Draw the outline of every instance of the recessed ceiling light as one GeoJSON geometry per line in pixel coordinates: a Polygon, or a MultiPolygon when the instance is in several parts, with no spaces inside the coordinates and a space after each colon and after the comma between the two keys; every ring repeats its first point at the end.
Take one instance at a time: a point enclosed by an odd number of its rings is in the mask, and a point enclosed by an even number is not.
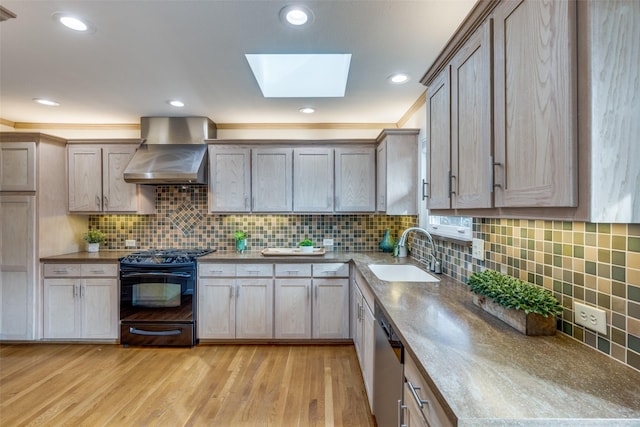
{"type": "Polygon", "coordinates": [[[302,107],[304,108],[300,108],[299,111],[300,112],[304,114],[311,114],[315,112],[315,109],[311,107],[302,107]]]}
{"type": "Polygon", "coordinates": [[[95,28],[87,21],[79,18],[72,14],[61,12],[57,12],[53,14],[53,18],[68,28],[78,32],[89,33],[95,32],[95,28]]]}
{"type": "Polygon", "coordinates": [[[185,105],[182,101],[176,100],[171,100],[167,101],[167,103],[175,107],[184,107],[185,105]]]}
{"type": "Polygon", "coordinates": [[[312,22],[313,18],[313,13],[307,7],[299,5],[290,5],[286,6],[280,10],[280,18],[282,22],[288,25],[299,27],[312,22]]]}
{"type": "Polygon", "coordinates": [[[401,84],[405,83],[409,81],[409,77],[407,74],[403,73],[397,73],[388,77],[388,79],[391,83],[396,84],[401,84]]]}
{"type": "Polygon", "coordinates": [[[58,106],[61,105],[57,102],[50,100],[42,98],[35,98],[32,100],[42,105],[49,106],[58,106]]]}

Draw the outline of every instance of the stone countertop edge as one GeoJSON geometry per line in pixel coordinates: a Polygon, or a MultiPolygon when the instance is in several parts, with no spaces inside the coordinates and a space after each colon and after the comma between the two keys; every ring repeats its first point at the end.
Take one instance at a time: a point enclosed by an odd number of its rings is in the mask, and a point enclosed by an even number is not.
{"type": "MultiPolygon", "coordinates": [[[[640,426],[640,373],[560,332],[551,337],[532,337],[524,335],[474,305],[467,285],[440,274],[438,283],[380,281],[368,268],[368,264],[419,264],[410,258],[393,258],[388,254],[376,252],[330,252],[322,256],[264,256],[258,251],[239,253],[232,251],[220,251],[201,257],[198,261],[296,262],[352,262],[366,280],[376,299],[396,329],[408,353],[416,362],[422,374],[434,389],[438,399],[458,426],[548,426],[552,425],[585,426],[607,425],[640,426]]],[[[112,262],[131,252],[102,250],[97,253],[82,252],[41,258],[41,262],[112,262]]]]}

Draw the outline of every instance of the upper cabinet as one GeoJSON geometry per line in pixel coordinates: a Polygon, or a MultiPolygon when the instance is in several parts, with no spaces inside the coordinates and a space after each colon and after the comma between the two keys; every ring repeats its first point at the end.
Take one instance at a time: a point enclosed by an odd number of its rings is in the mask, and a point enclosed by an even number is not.
{"type": "Polygon", "coordinates": [[[252,152],[252,210],[255,212],[288,212],[292,210],[292,156],[293,150],[290,148],[254,148],[252,152]]]}
{"type": "Polygon", "coordinates": [[[375,194],[376,194],[375,147],[367,146],[353,147],[336,148],[335,153],[335,211],[340,212],[374,212],[376,207],[375,194]]]}
{"type": "Polygon", "coordinates": [[[334,207],[334,151],[332,148],[310,147],[308,148],[294,148],[293,171],[294,175],[293,180],[293,209],[297,212],[332,212],[334,207]]]}
{"type": "Polygon", "coordinates": [[[210,145],[208,149],[210,162],[209,197],[210,212],[249,212],[251,199],[251,172],[250,168],[251,156],[250,149],[236,146],[218,146],[210,145]]]}
{"type": "Polygon", "coordinates": [[[151,186],[142,186],[125,182],[123,176],[124,171],[137,146],[130,144],[69,144],[68,149],[69,212],[98,213],[118,212],[123,213],[154,213],[155,188],[151,186]]]}
{"type": "Polygon", "coordinates": [[[576,32],[575,28],[576,18],[575,1],[545,2],[536,0],[502,1],[492,14],[495,22],[494,45],[494,69],[495,85],[494,89],[495,175],[495,205],[499,207],[569,207],[577,205],[577,159],[576,32]]]}
{"type": "Polygon", "coordinates": [[[535,0],[479,1],[421,80],[427,87],[427,206],[437,214],[633,223],[640,221],[640,162],[640,147],[633,138],[640,133],[640,87],[636,83],[640,77],[639,67],[630,65],[639,55],[640,4],[633,0],[611,2],[585,1],[542,2],[535,0]]]}
{"type": "Polygon", "coordinates": [[[11,191],[16,192],[31,192],[36,191],[36,142],[7,142],[0,144],[0,191],[7,192],[11,191]]]}
{"type": "Polygon", "coordinates": [[[418,137],[419,129],[385,129],[378,138],[377,155],[377,211],[391,215],[417,215],[418,160],[418,137]]]}
{"type": "MultiPolygon", "coordinates": [[[[236,212],[254,212],[309,213],[313,214],[341,212],[374,212],[376,195],[376,154],[374,141],[363,145],[362,140],[353,144],[342,141],[318,141],[302,143],[275,141],[246,141],[242,144],[238,140],[216,141],[209,144],[209,205],[211,213],[236,212]]],[[[417,173],[411,183],[415,192],[417,173]]],[[[410,151],[402,147],[402,153],[410,151]]],[[[410,199],[417,200],[416,193],[410,199]]],[[[402,142],[398,147],[408,145],[402,142]]],[[[399,172],[406,175],[406,171],[399,172]]]]}

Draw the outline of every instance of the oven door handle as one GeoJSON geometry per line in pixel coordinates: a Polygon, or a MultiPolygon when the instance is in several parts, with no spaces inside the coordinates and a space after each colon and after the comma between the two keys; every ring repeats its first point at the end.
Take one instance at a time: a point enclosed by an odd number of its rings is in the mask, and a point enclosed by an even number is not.
{"type": "Polygon", "coordinates": [[[170,277],[189,278],[193,276],[189,273],[184,273],[176,272],[178,273],[156,272],[147,272],[143,273],[122,273],[121,278],[142,277],[156,277],[160,276],[165,277],[170,277]]]}
{"type": "Polygon", "coordinates": [[[174,330],[158,331],[148,331],[132,327],[130,327],[129,332],[133,334],[149,336],[164,336],[179,335],[183,332],[182,331],[178,329],[174,330]]]}

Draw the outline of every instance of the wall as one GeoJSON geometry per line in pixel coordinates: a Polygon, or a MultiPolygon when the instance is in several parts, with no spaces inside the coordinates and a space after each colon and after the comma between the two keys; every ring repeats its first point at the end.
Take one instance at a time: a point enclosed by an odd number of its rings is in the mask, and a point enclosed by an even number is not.
{"type": "MultiPolygon", "coordinates": [[[[485,240],[485,261],[472,260],[470,247],[437,240],[438,251],[443,255],[445,274],[464,282],[473,272],[488,268],[508,274],[551,290],[565,308],[559,327],[563,332],[579,341],[640,371],[640,224],[600,224],[558,221],[474,218],[473,236],[485,240]],[[573,300],[606,310],[607,314],[608,334],[601,335],[573,323],[573,300]]],[[[414,256],[423,256],[426,246],[424,240],[419,240],[414,256]]]]}
{"type": "Polygon", "coordinates": [[[301,239],[309,237],[320,247],[324,238],[333,238],[335,251],[377,251],[385,229],[389,228],[393,237],[397,239],[404,228],[416,223],[416,216],[391,216],[371,214],[347,215],[246,215],[215,215],[207,213],[207,186],[157,186],[157,213],[153,215],[96,215],[89,217],[89,227],[100,229],[108,235],[103,247],[110,249],[125,249],[125,239],[136,239],[138,248],[199,247],[213,247],[223,251],[235,250],[234,232],[240,228],[248,234],[248,249],[258,251],[268,247],[294,247],[301,239]]]}

